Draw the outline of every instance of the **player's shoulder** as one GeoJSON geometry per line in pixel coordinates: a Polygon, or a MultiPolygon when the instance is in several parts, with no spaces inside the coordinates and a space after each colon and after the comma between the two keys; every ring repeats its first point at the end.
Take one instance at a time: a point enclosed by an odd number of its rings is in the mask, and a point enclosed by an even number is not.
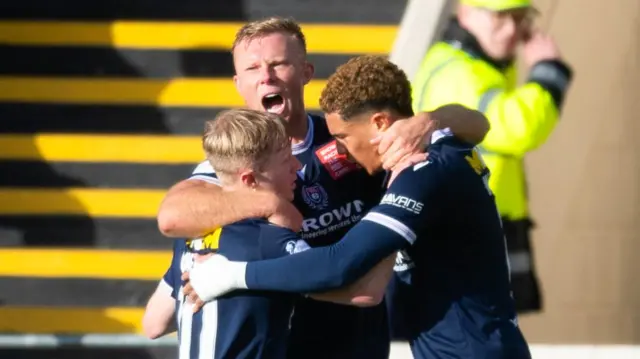
{"type": "Polygon", "coordinates": [[[215,249],[219,253],[224,255],[231,260],[251,261],[261,259],[261,253],[259,240],[261,227],[258,219],[250,218],[226,225],[203,239],[204,241],[203,245],[207,248],[215,249]]]}
{"type": "Polygon", "coordinates": [[[271,223],[265,219],[257,219],[255,223],[259,232],[261,241],[272,242],[281,242],[288,239],[298,237],[297,233],[288,228],[284,227],[271,223]]]}
{"type": "Polygon", "coordinates": [[[224,226],[221,230],[221,236],[226,237],[239,237],[247,235],[256,235],[260,233],[263,224],[266,220],[259,218],[248,218],[224,226]]]}
{"type": "Polygon", "coordinates": [[[398,174],[389,187],[390,188],[400,188],[407,187],[424,186],[428,184],[428,181],[432,181],[442,175],[444,167],[446,166],[446,159],[442,158],[439,153],[429,151],[427,159],[421,162],[416,163],[404,169],[398,174]]]}
{"type": "Polygon", "coordinates": [[[437,147],[439,161],[442,163],[443,172],[452,177],[458,185],[466,186],[467,181],[477,181],[477,177],[489,173],[489,169],[486,165],[478,147],[455,138],[448,138],[439,143],[437,147]]]}
{"type": "Polygon", "coordinates": [[[474,152],[475,146],[461,140],[456,137],[449,131],[445,131],[438,136],[432,139],[432,143],[429,147],[429,156],[437,159],[444,164],[451,164],[458,163],[468,155],[472,154],[474,152]]]}
{"type": "Polygon", "coordinates": [[[174,240],[173,247],[173,257],[171,265],[172,270],[174,273],[178,273],[178,279],[180,274],[184,271],[189,269],[193,264],[193,258],[192,254],[188,249],[186,240],[180,239],[178,240],[174,240]]]}
{"type": "Polygon", "coordinates": [[[184,253],[187,249],[187,247],[186,240],[181,239],[177,239],[173,241],[173,251],[174,255],[178,255],[184,253]]]}
{"type": "Polygon", "coordinates": [[[449,174],[453,161],[448,149],[444,149],[444,145],[450,141],[449,137],[444,137],[432,142],[428,149],[426,160],[412,165],[402,170],[395,178],[388,188],[387,193],[411,193],[415,194],[428,192],[429,189],[437,188],[447,181],[447,175],[449,174]]]}
{"type": "Polygon", "coordinates": [[[428,162],[430,166],[425,168],[422,175],[431,175],[431,173],[440,171],[441,174],[455,172],[469,168],[469,161],[478,157],[478,152],[475,146],[457,138],[449,131],[439,132],[439,136],[432,137],[432,142],[428,148],[428,162]]]}
{"type": "Polygon", "coordinates": [[[333,138],[330,133],[325,118],[319,115],[309,114],[311,129],[310,127],[310,131],[313,137],[312,140],[312,147],[316,148],[317,147],[325,144],[331,142],[333,138]]]}
{"type": "Polygon", "coordinates": [[[256,242],[256,239],[267,238],[284,238],[298,235],[290,229],[273,224],[264,218],[249,218],[224,226],[221,231],[221,236],[224,238],[233,237],[234,239],[253,237],[252,241],[256,242]]]}

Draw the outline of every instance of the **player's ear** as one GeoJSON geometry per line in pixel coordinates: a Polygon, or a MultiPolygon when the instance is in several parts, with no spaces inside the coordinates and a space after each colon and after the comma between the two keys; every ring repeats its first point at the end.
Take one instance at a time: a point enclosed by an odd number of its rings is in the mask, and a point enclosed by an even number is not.
{"type": "Polygon", "coordinates": [[[304,79],[304,83],[305,85],[309,83],[313,77],[313,76],[315,72],[315,68],[313,64],[309,62],[305,61],[303,73],[304,79]]]}
{"type": "Polygon", "coordinates": [[[377,132],[383,132],[387,130],[390,126],[391,125],[391,121],[387,113],[381,112],[376,112],[371,116],[370,121],[371,124],[377,132]]]}
{"type": "Polygon", "coordinates": [[[258,184],[256,180],[254,172],[251,170],[246,170],[240,173],[240,179],[243,185],[248,188],[257,189],[258,184]]]}

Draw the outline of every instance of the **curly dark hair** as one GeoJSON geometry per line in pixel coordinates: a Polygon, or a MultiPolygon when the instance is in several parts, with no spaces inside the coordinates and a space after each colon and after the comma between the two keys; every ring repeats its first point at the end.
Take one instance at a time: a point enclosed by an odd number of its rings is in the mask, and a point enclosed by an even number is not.
{"type": "Polygon", "coordinates": [[[323,89],[320,100],[320,106],[325,113],[338,113],[346,120],[368,111],[394,111],[398,116],[409,117],[413,115],[412,107],[411,86],[404,72],[394,64],[384,57],[380,56],[365,55],[353,58],[337,68],[336,72],[329,77],[326,87],[323,89]]]}

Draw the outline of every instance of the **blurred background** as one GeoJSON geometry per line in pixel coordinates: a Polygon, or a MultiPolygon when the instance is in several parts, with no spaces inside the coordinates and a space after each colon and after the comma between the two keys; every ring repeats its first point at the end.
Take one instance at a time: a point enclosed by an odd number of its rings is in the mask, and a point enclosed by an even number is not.
{"type": "MultiPolygon", "coordinates": [[[[406,19],[448,19],[453,2],[440,1],[324,0],[155,0],[108,0],[97,3],[72,0],[54,3],[42,0],[4,1],[0,5],[0,358],[174,358],[175,337],[150,343],[140,337],[143,307],[169,263],[171,242],[156,231],[155,214],[167,187],[186,176],[202,158],[199,136],[204,121],[222,109],[243,104],[231,82],[233,71],[229,49],[237,29],[246,21],[274,15],[292,16],[301,23],[307,38],[311,60],[316,66],[316,79],[306,88],[307,107],[315,111],[323,84],[336,67],[357,54],[390,54],[400,31],[410,34],[413,25],[406,19]]],[[[593,0],[537,0],[540,26],[554,37],[564,58],[574,69],[574,79],[567,96],[559,125],[544,145],[526,157],[531,216],[536,222],[532,243],[544,301],[543,311],[521,315],[520,324],[534,348],[535,358],[640,358],[640,309],[640,282],[635,278],[640,269],[640,155],[630,147],[640,129],[640,2],[634,0],[597,1],[593,0]],[[612,345],[629,345],[620,351],[599,352],[612,345]]],[[[411,44],[415,52],[402,52],[396,43],[394,58],[422,56],[430,44],[418,35],[411,44]]],[[[400,349],[393,354],[400,359],[404,352],[400,349]]]]}

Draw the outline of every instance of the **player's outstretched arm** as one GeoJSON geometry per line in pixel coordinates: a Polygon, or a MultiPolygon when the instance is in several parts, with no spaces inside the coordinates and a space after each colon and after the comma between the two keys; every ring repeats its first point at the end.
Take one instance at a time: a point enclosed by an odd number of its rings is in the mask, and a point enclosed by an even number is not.
{"type": "Polygon", "coordinates": [[[296,293],[319,293],[345,287],[357,281],[383,260],[407,245],[407,241],[396,229],[387,227],[374,222],[377,215],[369,213],[337,243],[330,246],[315,248],[281,258],[251,262],[231,262],[221,255],[216,255],[200,265],[196,265],[190,273],[190,284],[197,295],[202,301],[206,302],[235,289],[275,290],[296,293]]]}
{"type": "Polygon", "coordinates": [[[314,293],[309,295],[316,300],[334,302],[334,303],[364,307],[374,306],[381,303],[384,297],[385,291],[393,273],[393,269],[397,253],[393,253],[377,265],[363,277],[347,287],[322,293],[314,293]]]}
{"type": "Polygon", "coordinates": [[[215,256],[192,271],[192,284],[197,294],[202,300],[207,301],[235,289],[274,290],[297,293],[315,293],[324,292],[350,285],[370,271],[374,266],[395,252],[413,244],[416,239],[416,228],[423,228],[425,219],[434,217],[440,211],[437,206],[442,187],[446,182],[437,166],[428,161],[404,170],[395,180],[388,190],[380,205],[376,206],[337,243],[330,246],[310,249],[300,253],[281,258],[251,262],[232,262],[221,256],[215,256]],[[408,200],[402,200],[405,196],[408,200]]]}
{"type": "Polygon", "coordinates": [[[380,215],[389,220],[389,217],[375,212],[373,209],[337,243],[330,246],[317,248],[286,257],[272,260],[249,262],[246,266],[245,280],[248,289],[276,290],[300,293],[316,293],[344,287],[356,282],[383,260],[409,244],[405,236],[406,226],[400,225],[399,227],[380,225],[380,215]],[[283,268],[288,268],[287,273],[282,272],[283,268]]]}
{"type": "Polygon", "coordinates": [[[277,217],[278,224],[285,226],[297,231],[302,221],[301,216],[292,204],[271,193],[260,191],[241,191],[225,192],[217,184],[191,179],[179,182],[169,190],[162,203],[157,217],[159,229],[167,237],[199,237],[225,225],[239,221],[246,218],[257,217],[277,217]]]}

